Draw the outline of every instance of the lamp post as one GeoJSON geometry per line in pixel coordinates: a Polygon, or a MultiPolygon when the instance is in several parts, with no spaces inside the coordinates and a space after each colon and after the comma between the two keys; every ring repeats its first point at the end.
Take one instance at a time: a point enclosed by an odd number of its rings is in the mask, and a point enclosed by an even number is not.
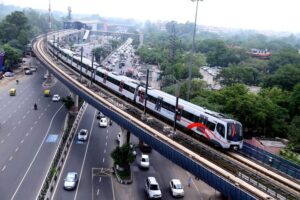
{"type": "MultiPolygon", "coordinates": [[[[198,9],[198,5],[199,1],[204,1],[202,0],[190,0],[193,2],[197,1],[196,2],[196,10],[195,17],[194,30],[193,34],[192,49],[192,55],[194,55],[195,47],[195,41],[196,27],[197,17],[198,9]]],[[[190,100],[190,96],[191,82],[191,78],[192,68],[191,63],[190,61],[189,70],[188,86],[187,98],[188,102],[190,100]]]]}

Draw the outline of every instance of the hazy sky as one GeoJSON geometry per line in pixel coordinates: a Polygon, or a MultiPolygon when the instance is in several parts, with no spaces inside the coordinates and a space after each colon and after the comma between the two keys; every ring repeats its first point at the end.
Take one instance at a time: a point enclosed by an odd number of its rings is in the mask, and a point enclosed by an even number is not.
{"type": "MultiPolygon", "coordinates": [[[[214,26],[240,28],[251,28],[251,29],[300,32],[300,0],[212,0],[199,1],[198,15],[197,24],[214,26]]],[[[51,4],[52,10],[57,10],[67,12],[67,7],[71,5],[73,13],[98,14],[102,16],[140,19],[144,20],[149,19],[153,21],[160,20],[173,20],[184,23],[188,21],[193,22],[195,16],[196,2],[191,2],[191,0],[51,0],[51,4]]],[[[48,9],[49,0],[0,0],[0,3],[17,5],[25,7],[48,9]]]]}

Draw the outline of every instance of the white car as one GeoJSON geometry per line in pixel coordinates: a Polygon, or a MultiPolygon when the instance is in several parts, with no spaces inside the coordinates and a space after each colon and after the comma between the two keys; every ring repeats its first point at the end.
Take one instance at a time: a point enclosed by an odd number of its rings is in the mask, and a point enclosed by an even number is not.
{"type": "Polygon", "coordinates": [[[147,195],[149,199],[158,199],[162,198],[162,194],[158,183],[155,178],[156,177],[148,177],[146,180],[145,186],[145,190],[147,195]]]}
{"type": "Polygon", "coordinates": [[[102,127],[107,127],[108,126],[108,122],[106,117],[102,117],[101,119],[100,117],[99,126],[102,127]]]}
{"type": "Polygon", "coordinates": [[[64,189],[67,190],[72,190],[76,188],[78,180],[78,174],[75,172],[68,172],[66,178],[64,180],[64,189]]]}
{"type": "Polygon", "coordinates": [[[88,137],[88,131],[85,129],[81,129],[78,134],[78,140],[82,141],[86,141],[88,137]]]}
{"type": "Polygon", "coordinates": [[[173,197],[183,197],[184,195],[184,190],[183,185],[182,185],[180,180],[178,179],[172,179],[170,182],[170,190],[173,197]]]}
{"type": "Polygon", "coordinates": [[[53,103],[54,102],[56,102],[60,101],[60,96],[58,94],[54,94],[52,98],[53,103]]]}
{"type": "Polygon", "coordinates": [[[142,154],[140,163],[140,167],[143,168],[148,169],[150,165],[149,156],[150,155],[142,154]]]}
{"type": "Polygon", "coordinates": [[[12,72],[5,72],[4,75],[6,77],[13,77],[15,74],[12,72]]]}

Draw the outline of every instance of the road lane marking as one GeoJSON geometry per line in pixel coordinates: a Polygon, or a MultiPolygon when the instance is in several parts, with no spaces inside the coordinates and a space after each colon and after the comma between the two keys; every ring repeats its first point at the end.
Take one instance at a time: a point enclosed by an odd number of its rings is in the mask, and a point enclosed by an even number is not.
{"type": "Polygon", "coordinates": [[[1,143],[4,143],[6,141],[3,139],[2,138],[1,143]]]}
{"type": "Polygon", "coordinates": [[[22,140],[21,140],[20,144],[21,142],[21,144],[24,143],[24,139],[22,140]]]}
{"type": "Polygon", "coordinates": [[[35,121],[34,124],[37,124],[39,122],[35,121]]]}
{"type": "Polygon", "coordinates": [[[107,128],[107,134],[109,132],[107,128]]]}
{"type": "Polygon", "coordinates": [[[25,119],[26,115],[25,115],[21,118],[25,119]]]}
{"type": "Polygon", "coordinates": [[[2,124],[5,124],[6,123],[6,119],[5,122],[4,120],[2,124]]]}
{"type": "MultiPolygon", "coordinates": [[[[81,168],[79,177],[82,177],[82,174],[85,162],[88,149],[90,141],[90,137],[91,138],[90,136],[88,139],[88,143],[87,143],[85,152],[81,168]]],[[[93,126],[95,121],[96,115],[96,110],[95,110],[93,118],[90,129],[91,136],[92,136],[93,131],[92,131],[94,126],[93,126]]],[[[78,189],[80,185],[81,179],[79,179],[78,186],[77,188],[76,186],[76,191],[75,193],[74,200],[77,198],[78,189]]],[[[87,105],[86,109],[88,107],[87,105]]]]}
{"type": "MultiPolygon", "coordinates": [[[[12,197],[11,196],[11,200],[13,200],[15,197],[20,188],[24,181],[29,171],[32,167],[32,166],[36,159],[41,149],[48,134],[52,125],[54,119],[57,114],[61,109],[64,106],[62,105],[56,112],[53,116],[51,120],[47,131],[38,149],[33,158],[24,175],[18,185],[12,197]]],[[[37,197],[34,199],[38,199],[37,197]]],[[[41,190],[40,188],[39,192],[41,190]]],[[[48,170],[49,172],[49,169],[48,170]]]]}
{"type": "Polygon", "coordinates": [[[25,136],[28,136],[29,135],[28,131],[25,136]]]}
{"type": "Polygon", "coordinates": [[[10,156],[9,160],[10,162],[13,158],[13,156],[10,156]]]}
{"type": "Polygon", "coordinates": [[[19,149],[19,148],[18,146],[15,150],[16,153],[19,149]]]}
{"type": "Polygon", "coordinates": [[[11,134],[11,132],[10,132],[7,134],[8,138],[11,134]]]}
{"type": "Polygon", "coordinates": [[[105,162],[105,158],[103,158],[103,164],[105,162]]]}
{"type": "Polygon", "coordinates": [[[13,116],[10,114],[9,117],[10,118],[13,116]]]}
{"type": "Polygon", "coordinates": [[[21,121],[18,121],[18,124],[21,124],[21,121]]]}
{"type": "Polygon", "coordinates": [[[2,169],[1,171],[4,171],[6,168],[6,164],[2,169]]]}
{"type": "Polygon", "coordinates": [[[99,196],[99,194],[100,190],[98,188],[97,190],[97,196],[99,196]]]}
{"type": "Polygon", "coordinates": [[[101,177],[99,177],[99,184],[101,181],[101,177]]]}
{"type": "Polygon", "coordinates": [[[13,130],[17,128],[15,127],[14,127],[13,130]]]}
{"type": "Polygon", "coordinates": [[[107,140],[108,136],[108,134],[106,137],[107,140]]]}
{"type": "Polygon", "coordinates": [[[107,142],[106,141],[105,146],[107,146],[107,142]]]}
{"type": "Polygon", "coordinates": [[[104,155],[106,153],[106,149],[104,149],[104,155]]]}

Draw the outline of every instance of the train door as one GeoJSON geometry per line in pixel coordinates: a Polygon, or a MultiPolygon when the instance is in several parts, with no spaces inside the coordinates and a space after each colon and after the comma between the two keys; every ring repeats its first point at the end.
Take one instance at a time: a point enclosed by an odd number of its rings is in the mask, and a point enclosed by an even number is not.
{"type": "Polygon", "coordinates": [[[176,110],[176,118],[179,122],[181,119],[183,108],[183,106],[179,105],[178,106],[176,110]]]}
{"type": "Polygon", "coordinates": [[[139,92],[139,102],[143,103],[144,101],[145,95],[145,91],[143,90],[139,90],[138,94],[139,92]]]}
{"type": "Polygon", "coordinates": [[[199,123],[200,123],[204,126],[198,127],[197,126],[197,130],[203,133],[205,133],[205,129],[208,119],[206,116],[200,115],[199,119],[199,123]]]}
{"type": "Polygon", "coordinates": [[[119,88],[119,90],[121,93],[124,87],[124,82],[122,81],[120,81],[119,88]]]}
{"type": "Polygon", "coordinates": [[[156,100],[155,110],[160,111],[162,106],[163,100],[163,98],[162,97],[158,97],[156,100]]]}
{"type": "Polygon", "coordinates": [[[105,73],[103,76],[103,83],[106,83],[107,78],[107,74],[105,73]]]}

